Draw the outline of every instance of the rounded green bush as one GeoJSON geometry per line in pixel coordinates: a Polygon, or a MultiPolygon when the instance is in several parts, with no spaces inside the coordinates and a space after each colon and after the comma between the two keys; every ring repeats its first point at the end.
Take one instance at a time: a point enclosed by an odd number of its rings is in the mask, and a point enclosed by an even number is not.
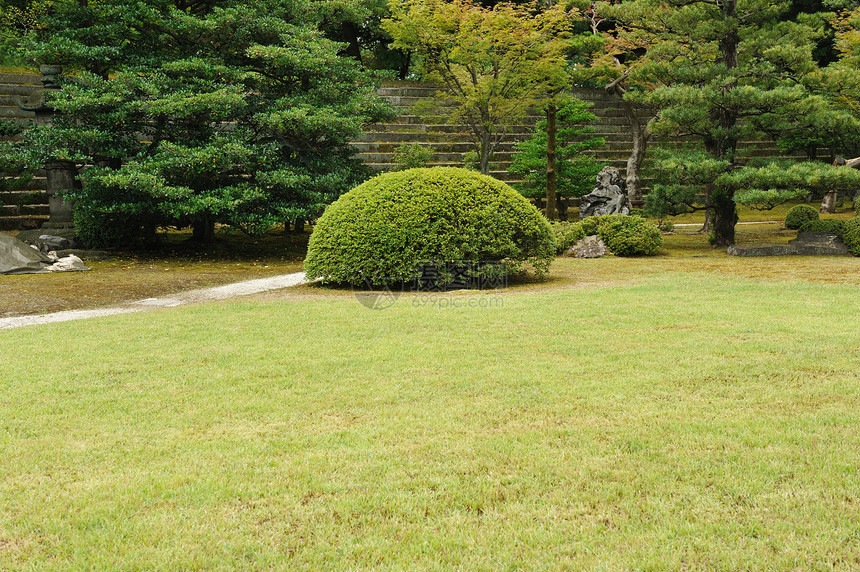
{"type": "Polygon", "coordinates": [[[663,243],[662,235],[655,224],[647,220],[637,216],[609,215],[601,218],[598,228],[598,233],[610,251],[617,256],[627,256],[650,255],[656,253],[663,243]]]}
{"type": "MultiPolygon", "coordinates": [[[[471,267],[480,276],[483,262],[497,262],[497,266],[488,266],[487,273],[514,272],[528,266],[539,276],[545,275],[554,256],[556,244],[549,223],[529,201],[508,185],[472,171],[454,168],[419,168],[379,175],[346,193],[328,207],[317,223],[310,238],[305,265],[307,277],[337,283],[361,284],[369,281],[376,285],[392,284],[417,279],[426,264],[451,264],[471,267]]],[[[422,286],[443,286],[447,277],[441,275],[437,281],[426,282],[422,275],[422,286]]]]}
{"type": "Polygon", "coordinates": [[[804,222],[818,220],[819,218],[819,211],[810,205],[802,204],[792,207],[787,213],[784,224],[787,229],[796,230],[800,229],[804,222]]]}
{"type": "Polygon", "coordinates": [[[601,238],[611,252],[617,256],[652,255],[663,245],[662,235],[657,225],[639,216],[612,214],[588,217],[581,221],[582,230],[586,236],[597,235],[601,238]]]}
{"type": "Polygon", "coordinates": [[[844,223],[842,239],[851,253],[856,256],[860,256],[860,216],[856,216],[844,223]]]}
{"type": "Polygon", "coordinates": [[[581,222],[557,221],[551,221],[551,226],[554,234],[556,245],[556,254],[561,254],[565,252],[579,240],[586,236],[581,222]]]}
{"type": "Polygon", "coordinates": [[[580,222],[583,231],[586,236],[598,235],[598,230],[599,224],[601,219],[606,217],[594,216],[590,216],[592,217],[587,217],[580,222]]]}
{"type": "Polygon", "coordinates": [[[845,221],[837,219],[819,219],[817,220],[809,220],[802,223],[798,230],[801,232],[824,232],[836,234],[842,237],[844,230],[845,221]]]}

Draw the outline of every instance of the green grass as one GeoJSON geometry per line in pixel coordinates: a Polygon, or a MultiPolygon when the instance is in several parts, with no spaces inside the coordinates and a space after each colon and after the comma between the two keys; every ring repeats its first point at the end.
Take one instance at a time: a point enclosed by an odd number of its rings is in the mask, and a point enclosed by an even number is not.
{"type": "MultiPolygon", "coordinates": [[[[685,272],[637,273],[637,260],[606,259],[601,261],[563,261],[562,276],[550,290],[515,288],[499,293],[451,293],[435,300],[406,295],[386,311],[370,311],[342,292],[316,299],[222,303],[0,332],[0,409],[0,569],[418,568],[441,569],[858,569],[860,563],[860,336],[855,321],[860,312],[856,286],[777,280],[747,280],[688,264],[685,272]],[[602,261],[615,269],[604,286],[583,282],[602,261]],[[486,307],[468,307],[471,299],[486,300],[486,307]]],[[[843,271],[857,277],[857,260],[845,258],[843,271]]]]}

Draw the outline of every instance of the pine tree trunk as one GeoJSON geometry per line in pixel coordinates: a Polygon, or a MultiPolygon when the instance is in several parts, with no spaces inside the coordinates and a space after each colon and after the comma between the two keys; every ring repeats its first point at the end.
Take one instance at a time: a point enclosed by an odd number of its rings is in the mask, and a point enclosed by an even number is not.
{"type": "Polygon", "coordinates": [[[627,162],[626,173],[626,191],[630,200],[641,200],[643,196],[641,185],[640,171],[642,163],[645,157],[647,146],[647,125],[643,127],[636,111],[630,103],[622,99],[622,104],[629,123],[632,142],[632,150],[627,162]]]}
{"type": "Polygon", "coordinates": [[[836,191],[829,191],[823,198],[820,207],[819,212],[823,214],[834,214],[836,211],[836,207],[837,195],[836,191]]]}
{"type": "Polygon", "coordinates": [[[546,198],[547,202],[546,213],[546,217],[550,220],[558,220],[556,204],[557,200],[557,178],[556,159],[557,151],[556,136],[557,128],[556,124],[557,114],[557,107],[553,104],[549,104],[546,109],[547,127],[547,140],[546,189],[546,198]]]}
{"type": "MultiPolygon", "coordinates": [[[[715,246],[726,247],[735,243],[735,226],[738,219],[732,190],[718,189],[713,192],[713,215],[712,226],[715,246]]],[[[706,150],[714,157],[734,162],[737,143],[736,137],[733,133],[737,123],[737,111],[722,107],[714,112],[713,117],[717,122],[722,133],[717,140],[705,141],[706,150]]],[[[735,69],[738,64],[738,50],[740,38],[736,30],[728,30],[719,42],[719,47],[723,63],[727,69],[735,69]]],[[[737,22],[737,0],[724,0],[720,5],[724,22],[737,22]]],[[[734,86],[730,84],[723,87],[724,93],[730,91],[734,86]]]]}
{"type": "Polygon", "coordinates": [[[636,109],[624,99],[624,95],[627,91],[624,81],[627,74],[615,80],[605,87],[607,91],[613,93],[619,97],[624,113],[629,125],[632,147],[631,153],[628,159],[626,169],[626,191],[630,200],[641,200],[643,196],[640,176],[641,166],[646,154],[648,138],[648,128],[647,124],[643,126],[636,109]]]}
{"type": "Polygon", "coordinates": [[[735,226],[738,221],[735,202],[731,196],[721,193],[716,196],[713,203],[714,207],[712,211],[714,215],[712,224],[714,239],[713,245],[719,247],[727,247],[735,243],[735,226]]]}
{"type": "Polygon", "coordinates": [[[205,243],[211,243],[214,239],[214,230],[215,222],[211,215],[205,214],[193,222],[192,229],[192,240],[205,243]]]}

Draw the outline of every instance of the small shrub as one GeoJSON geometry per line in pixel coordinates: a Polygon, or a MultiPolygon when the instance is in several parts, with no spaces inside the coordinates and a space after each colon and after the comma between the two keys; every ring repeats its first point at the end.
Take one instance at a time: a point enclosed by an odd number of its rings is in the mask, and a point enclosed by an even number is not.
{"type": "Polygon", "coordinates": [[[801,232],[824,232],[836,234],[842,237],[844,230],[845,221],[837,219],[819,219],[817,220],[808,220],[803,222],[798,230],[801,232]]]}
{"type": "Polygon", "coordinates": [[[660,220],[656,223],[658,228],[661,232],[665,232],[670,233],[674,231],[674,222],[670,220],[664,220],[660,220]]]}
{"type": "MultiPolygon", "coordinates": [[[[317,223],[310,238],[305,266],[308,277],[336,283],[385,285],[411,281],[421,277],[423,287],[446,287],[445,275],[429,282],[423,270],[428,263],[477,268],[477,273],[484,272],[483,262],[499,262],[506,272],[514,272],[529,266],[539,277],[546,274],[555,252],[556,245],[549,223],[529,201],[508,185],[487,176],[457,168],[424,168],[381,174],[346,193],[328,207],[317,223]]],[[[498,267],[486,266],[486,272],[498,274],[498,267]]]]}
{"type": "Polygon", "coordinates": [[[393,170],[400,171],[415,168],[422,168],[432,161],[433,155],[433,151],[429,148],[417,143],[408,144],[404,143],[395,148],[393,156],[396,166],[393,170]]]}
{"type": "Polygon", "coordinates": [[[587,217],[580,222],[584,234],[587,236],[597,235],[598,231],[599,221],[601,217],[587,217]]]}
{"type": "Polygon", "coordinates": [[[844,225],[842,238],[851,253],[856,256],[860,256],[860,216],[855,216],[855,217],[845,222],[844,225]]]}
{"type": "Polygon", "coordinates": [[[480,157],[477,151],[469,151],[464,154],[463,160],[465,169],[476,171],[480,171],[480,157]]]}
{"type": "Polygon", "coordinates": [[[622,218],[629,218],[629,215],[614,214],[609,215],[604,215],[587,217],[581,221],[583,231],[586,236],[599,235],[601,226],[604,225],[610,221],[622,218]]]}
{"type": "Polygon", "coordinates": [[[74,211],[73,219],[76,237],[84,246],[91,249],[100,248],[135,247],[154,240],[155,232],[155,225],[146,224],[137,218],[126,214],[107,213],[85,208],[78,202],[74,211]]]}
{"type": "Polygon", "coordinates": [[[811,221],[819,219],[819,211],[810,205],[802,204],[792,207],[787,213],[784,224],[787,229],[798,230],[804,222],[811,221]]]}
{"type": "Polygon", "coordinates": [[[649,221],[640,217],[630,216],[610,215],[606,221],[601,221],[599,228],[599,234],[610,251],[617,256],[626,256],[649,255],[656,253],[663,243],[662,235],[656,225],[649,221]]]}
{"type": "Polygon", "coordinates": [[[551,226],[554,234],[556,245],[556,254],[561,254],[565,252],[579,240],[587,236],[583,230],[581,222],[551,221],[551,226]]]}
{"type": "Polygon", "coordinates": [[[659,229],[655,224],[641,217],[616,214],[588,217],[580,222],[584,236],[599,235],[611,252],[617,256],[653,255],[662,246],[663,240],[659,229]]]}

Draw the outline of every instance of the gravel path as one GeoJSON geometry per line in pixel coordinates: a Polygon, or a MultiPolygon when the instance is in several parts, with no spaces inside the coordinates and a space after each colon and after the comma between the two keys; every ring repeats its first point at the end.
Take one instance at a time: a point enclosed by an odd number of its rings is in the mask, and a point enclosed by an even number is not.
{"type": "Polygon", "coordinates": [[[308,283],[303,272],[251,280],[216,287],[186,291],[167,297],[144,299],[119,306],[90,310],[73,310],[48,314],[0,318],[0,329],[6,329],[34,325],[146,311],[167,307],[173,307],[185,304],[221,300],[238,296],[254,294],[308,283]]]}

